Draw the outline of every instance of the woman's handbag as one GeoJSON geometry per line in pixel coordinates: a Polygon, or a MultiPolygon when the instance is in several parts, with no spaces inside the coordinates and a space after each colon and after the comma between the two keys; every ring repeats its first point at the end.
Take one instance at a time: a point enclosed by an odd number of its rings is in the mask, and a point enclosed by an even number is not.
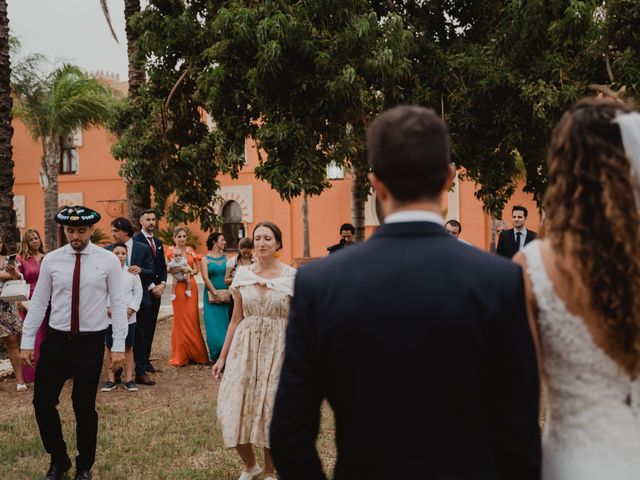
{"type": "Polygon", "coordinates": [[[24,280],[11,280],[5,282],[0,293],[0,300],[7,302],[26,301],[29,299],[30,287],[28,283],[24,280]]]}
{"type": "Polygon", "coordinates": [[[211,292],[208,292],[208,302],[211,304],[216,304],[229,303],[231,298],[229,289],[217,289],[215,294],[211,294],[211,292]]]}

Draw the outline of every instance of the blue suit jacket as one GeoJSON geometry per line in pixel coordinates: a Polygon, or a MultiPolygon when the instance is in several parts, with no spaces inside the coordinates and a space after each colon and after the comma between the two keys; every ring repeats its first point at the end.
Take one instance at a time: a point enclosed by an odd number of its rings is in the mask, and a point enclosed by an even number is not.
{"type": "MultiPolygon", "coordinates": [[[[141,268],[140,276],[143,289],[143,298],[142,302],[145,307],[151,306],[152,302],[152,297],[148,287],[154,280],[155,272],[153,254],[150,246],[134,241],[132,244],[131,260],[130,264],[141,268]]],[[[108,250],[113,251],[113,244],[104,247],[108,250]]]]}
{"type": "Polygon", "coordinates": [[[334,411],[338,455],[335,470],[335,480],[367,479],[540,480],[540,442],[538,422],[539,387],[535,353],[526,315],[522,270],[518,265],[459,242],[436,223],[414,222],[382,225],[369,240],[302,267],[297,274],[286,337],[285,357],[271,425],[271,452],[282,480],[326,480],[315,447],[322,401],[326,398],[334,411]]]}
{"type": "MultiPolygon", "coordinates": [[[[165,255],[162,242],[154,235],[153,240],[156,247],[156,253],[154,257],[152,252],[154,263],[154,278],[152,281],[157,285],[167,281],[167,269],[165,255]]],[[[143,233],[139,232],[133,236],[133,240],[142,243],[151,249],[143,233]]]]}

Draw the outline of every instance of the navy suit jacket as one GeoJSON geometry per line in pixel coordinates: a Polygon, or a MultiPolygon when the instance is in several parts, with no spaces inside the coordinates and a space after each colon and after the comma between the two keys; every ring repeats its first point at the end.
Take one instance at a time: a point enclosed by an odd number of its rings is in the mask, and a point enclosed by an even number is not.
{"type": "MultiPolygon", "coordinates": [[[[141,267],[140,277],[143,289],[143,298],[142,303],[146,308],[152,305],[152,297],[148,287],[153,281],[155,273],[153,255],[150,246],[141,244],[135,241],[132,244],[131,260],[130,265],[141,267]]],[[[108,250],[113,251],[113,244],[104,247],[108,250]]]]}
{"type": "Polygon", "coordinates": [[[369,240],[302,267],[297,274],[286,337],[285,357],[271,425],[271,450],[279,474],[283,480],[326,480],[315,447],[322,401],[327,399],[335,415],[337,450],[335,480],[372,480],[412,478],[440,480],[539,480],[541,459],[538,421],[539,387],[535,351],[526,315],[523,278],[520,266],[460,242],[435,223],[415,222],[382,225],[369,240]]]}
{"type": "MultiPolygon", "coordinates": [[[[154,235],[153,240],[156,247],[156,251],[155,255],[152,254],[154,262],[154,275],[153,282],[157,285],[167,281],[167,269],[165,255],[162,242],[154,235]]],[[[146,238],[142,232],[139,232],[133,236],[134,241],[142,243],[151,249],[146,238]]]]}
{"type": "MultiPolygon", "coordinates": [[[[511,259],[517,252],[519,250],[516,245],[514,229],[509,229],[501,232],[498,239],[498,243],[496,249],[497,254],[511,259]]],[[[536,232],[528,229],[524,243],[526,245],[536,238],[536,232]]]]}

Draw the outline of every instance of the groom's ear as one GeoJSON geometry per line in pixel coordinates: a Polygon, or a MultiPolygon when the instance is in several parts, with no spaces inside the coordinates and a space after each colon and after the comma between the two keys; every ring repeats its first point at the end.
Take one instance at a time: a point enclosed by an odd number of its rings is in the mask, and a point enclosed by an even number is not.
{"type": "Polygon", "coordinates": [[[451,162],[448,167],[448,171],[443,190],[444,193],[447,193],[452,187],[455,181],[456,175],[456,165],[452,162],[451,162]]]}
{"type": "Polygon", "coordinates": [[[373,188],[376,193],[377,198],[382,202],[387,200],[390,194],[388,189],[376,176],[374,172],[369,172],[368,177],[369,181],[373,188]]]}

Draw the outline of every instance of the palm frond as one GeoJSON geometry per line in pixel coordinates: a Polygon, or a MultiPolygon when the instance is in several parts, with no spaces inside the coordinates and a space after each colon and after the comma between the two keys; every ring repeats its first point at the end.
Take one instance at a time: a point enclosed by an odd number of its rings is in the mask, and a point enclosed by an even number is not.
{"type": "Polygon", "coordinates": [[[116,42],[119,43],[117,36],[112,24],[110,13],[108,5],[107,0],[100,0],[100,4],[106,21],[113,37],[116,42]]]}

